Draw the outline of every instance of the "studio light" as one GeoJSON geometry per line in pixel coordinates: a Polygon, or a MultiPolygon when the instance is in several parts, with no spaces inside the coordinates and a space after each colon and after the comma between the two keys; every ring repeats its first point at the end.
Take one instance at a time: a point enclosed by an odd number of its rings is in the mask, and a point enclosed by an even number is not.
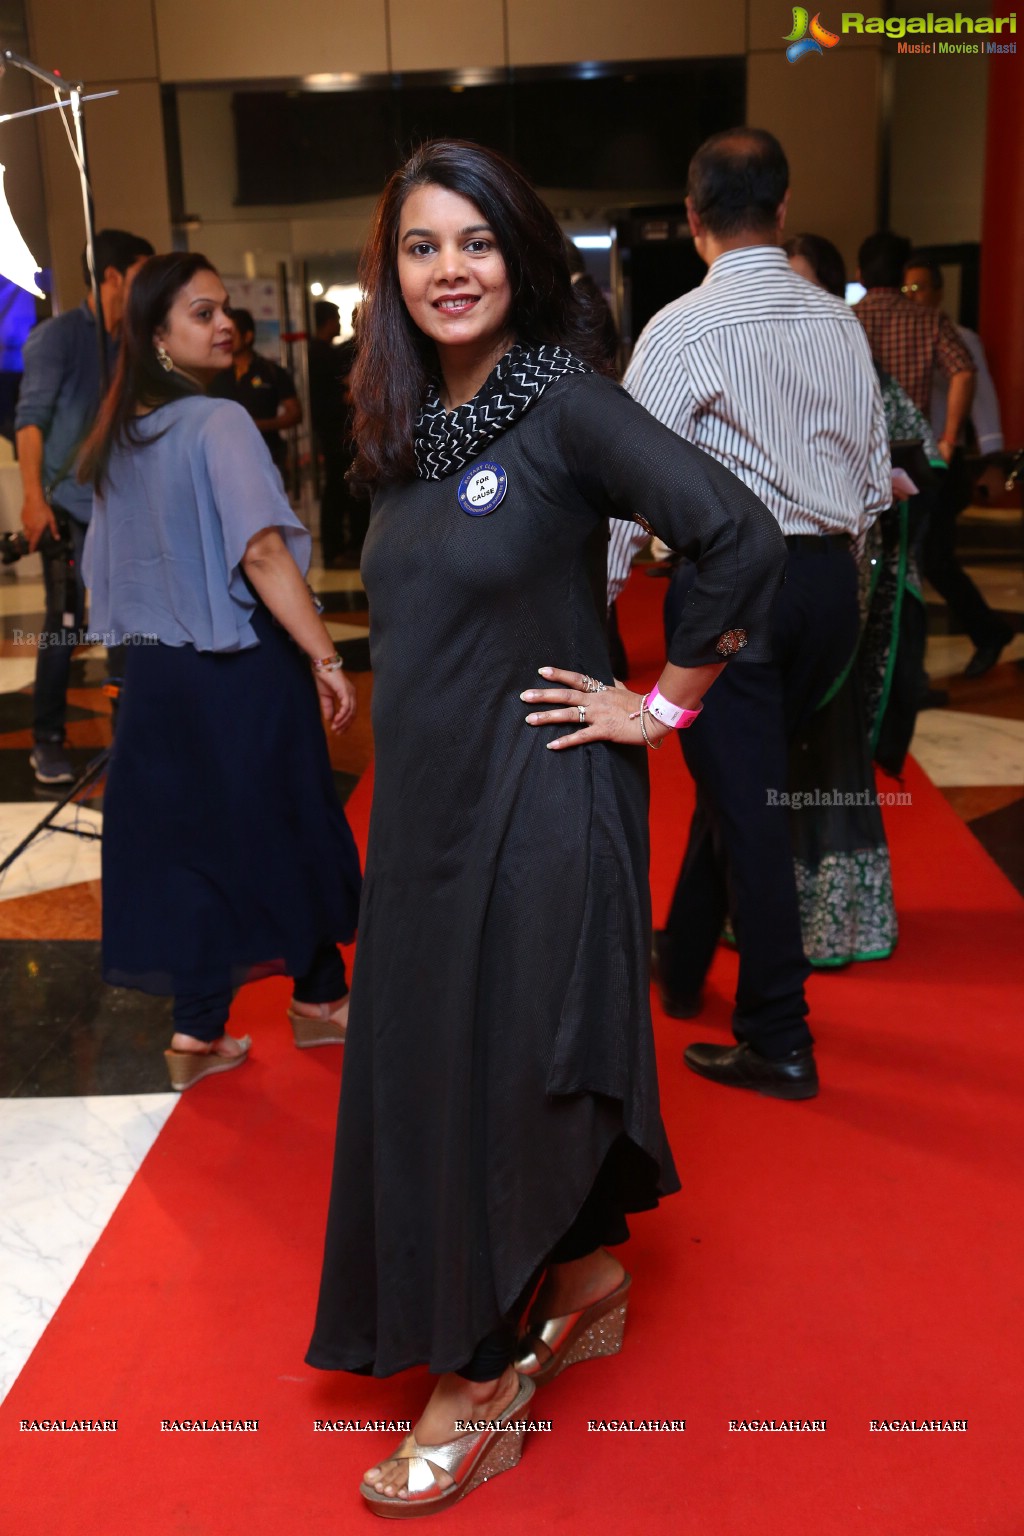
{"type": "Polygon", "coordinates": [[[4,183],[5,167],[0,163],[0,275],[36,297],[45,298],[45,294],[37,284],[35,275],[40,268],[18,229],[8,204],[4,183]]]}
{"type": "MultiPolygon", "coordinates": [[[[99,374],[103,393],[109,383],[109,364],[100,292],[100,279],[95,262],[95,215],[86,150],[82,105],[97,97],[86,95],[83,82],[67,80],[59,74],[42,68],[9,48],[0,48],[0,76],[9,65],[25,72],[53,91],[55,102],[0,116],[1,123],[56,110],[61,115],[78,172],[85,226],[85,253],[93,304],[99,374]]],[[[0,176],[0,270],[13,282],[32,293],[44,297],[35,282],[35,272],[39,269],[18,230],[8,207],[0,176]]],[[[119,94],[115,90],[96,94],[105,97],[119,94]]]]}

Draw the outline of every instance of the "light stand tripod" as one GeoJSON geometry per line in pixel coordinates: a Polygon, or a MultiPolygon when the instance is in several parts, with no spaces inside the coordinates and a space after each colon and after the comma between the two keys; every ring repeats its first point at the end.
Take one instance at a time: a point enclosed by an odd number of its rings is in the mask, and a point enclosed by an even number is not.
{"type": "MultiPolygon", "coordinates": [[[[7,64],[24,71],[53,89],[57,99],[52,106],[43,106],[0,116],[0,123],[50,110],[62,110],[69,105],[74,125],[74,140],[72,148],[79,173],[86,235],[86,261],[89,275],[97,342],[101,396],[106,393],[109,383],[107,340],[100,291],[101,274],[96,271],[95,250],[95,211],[89,173],[82,105],[84,101],[118,94],[112,91],[86,97],[84,84],[79,81],[68,81],[58,74],[44,69],[10,49],[1,49],[0,54],[0,74],[7,64]]],[[[0,877],[74,797],[100,777],[105,770],[111,751],[107,748],[95,757],[42,820],[0,864],[0,877]]],[[[99,838],[101,834],[90,829],[61,826],[53,830],[91,840],[99,838]]]]}
{"type": "MultiPolygon", "coordinates": [[[[100,295],[101,274],[97,274],[95,262],[95,212],[88,167],[84,119],[82,108],[83,101],[96,98],[86,96],[84,82],[68,81],[58,74],[44,69],[10,49],[2,49],[0,55],[3,66],[9,65],[24,71],[53,89],[57,98],[52,107],[46,106],[6,115],[0,121],[10,121],[42,111],[70,108],[74,126],[74,143],[72,147],[79,173],[86,235],[86,259],[89,272],[94,311],[100,371],[101,393],[105,393],[109,382],[106,335],[100,295]]],[[[118,94],[114,92],[98,93],[104,96],[118,94]]]]}
{"type": "MultiPolygon", "coordinates": [[[[83,790],[99,778],[105,771],[112,749],[107,747],[88,763],[82,772],[47,814],[11,852],[0,863],[0,880],[6,871],[40,834],[48,828],[60,812],[83,790]]],[[[56,826],[52,829],[88,841],[99,841],[103,837],[101,833],[90,828],[70,826],[56,826]]]]}
{"type": "MultiPolygon", "coordinates": [[[[107,746],[89,761],[78,776],[43,818],[27,835],[0,863],[0,881],[7,870],[41,833],[51,826],[56,816],[84,790],[101,778],[105,772],[112,752],[112,746],[107,746]]],[[[71,826],[54,826],[52,830],[74,836],[86,841],[102,841],[102,833],[87,827],[71,826]]],[[[117,703],[123,686],[120,681],[111,680],[104,685],[103,693],[117,703]]]]}

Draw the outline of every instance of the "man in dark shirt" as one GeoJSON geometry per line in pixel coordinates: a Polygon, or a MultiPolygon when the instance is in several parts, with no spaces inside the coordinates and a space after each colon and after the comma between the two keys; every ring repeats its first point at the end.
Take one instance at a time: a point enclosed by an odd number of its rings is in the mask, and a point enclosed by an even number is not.
{"type": "Polygon", "coordinates": [[[209,391],[212,396],[233,399],[243,406],[253,419],[283,478],[287,467],[287,444],[281,432],[302,423],[302,409],[292,377],[283,367],[255,351],[255,321],[250,311],[232,306],[231,313],[236,332],[232,368],[214,382],[209,391]]]}
{"type": "MultiPolygon", "coordinates": [[[[956,551],[956,519],[970,503],[973,489],[964,447],[965,432],[961,431],[930,517],[922,549],[923,572],[945,601],[958,627],[969,635],[976,649],[963,671],[968,678],[979,677],[991,669],[1014,634],[1013,626],[993,610],[961,564],[956,551]]],[[[1003,446],[998,402],[979,335],[958,324],[954,327],[978,370],[970,419],[980,455],[997,456],[1003,446]]],[[[930,258],[911,253],[904,267],[903,294],[924,309],[941,313],[943,281],[941,268],[930,258]]],[[[930,418],[937,440],[946,439],[946,396],[940,377],[933,377],[930,418]]],[[[1002,489],[1003,475],[992,461],[984,476],[997,493],[1002,489]]]]}
{"type": "MultiPolygon", "coordinates": [[[[92,291],[78,307],[43,323],[30,334],[24,346],[24,373],[15,417],[16,441],[24,494],[22,520],[31,550],[42,549],[46,614],[37,657],[31,762],[38,782],[45,784],[71,782],[75,776],[64,748],[67,690],[72,651],[79,640],[84,618],[85,597],[81,579],[81,554],[92,509],[92,489],[78,484],[75,474],[80,447],[94,424],[100,401],[100,372],[92,291]]],[[[116,342],[132,277],[154,248],[145,240],[128,232],[107,229],[95,236],[95,257],[110,364],[116,355],[116,342]]],[[[83,278],[91,286],[87,263],[83,253],[83,278]]]]}
{"type": "Polygon", "coordinates": [[[340,345],[335,344],[341,330],[339,310],[335,304],[322,300],[313,307],[315,332],[308,349],[309,381],[312,423],[324,466],[320,529],[322,561],[326,567],[350,560],[357,561],[368,521],[368,502],[351,495],[345,478],[355,453],[352,438],[352,409],[348,392],[348,380],[355,358],[355,337],[340,345]]]}

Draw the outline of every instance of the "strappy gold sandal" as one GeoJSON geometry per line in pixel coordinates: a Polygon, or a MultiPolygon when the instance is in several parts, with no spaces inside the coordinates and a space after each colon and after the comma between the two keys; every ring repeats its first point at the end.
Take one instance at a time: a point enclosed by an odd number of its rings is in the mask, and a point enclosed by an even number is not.
{"type": "MultiPolygon", "coordinates": [[[[337,1017],[337,1013],[331,1014],[323,1011],[312,1017],[297,1012],[293,1007],[289,1007],[288,1016],[292,1029],[295,1044],[299,1049],[331,1044],[344,1044],[347,1030],[347,1016],[345,1022],[340,1022],[337,1017]]],[[[327,1010],[328,1004],[317,1005],[322,1010],[327,1010]]]]}
{"type": "Polygon", "coordinates": [[[374,1513],[385,1517],[408,1518],[431,1514],[450,1507],[489,1479],[516,1466],[522,1453],[526,1425],[521,1412],[535,1392],[534,1382],[521,1376],[517,1395],[495,1422],[493,1429],[464,1434],[440,1445],[420,1445],[410,1433],[395,1451],[381,1459],[381,1463],[391,1460],[408,1462],[407,1497],[390,1496],[379,1493],[365,1482],[360,1485],[360,1493],[374,1513]],[[450,1486],[441,1488],[436,1477],[438,1470],[447,1473],[453,1480],[450,1486]]]}
{"type": "Polygon", "coordinates": [[[626,1318],[631,1277],[627,1272],[615,1291],[580,1311],[527,1325],[527,1332],[520,1339],[514,1367],[521,1374],[541,1386],[570,1365],[594,1358],[613,1355],[621,1350],[626,1318]]]}
{"type": "Polygon", "coordinates": [[[251,1038],[247,1035],[236,1040],[241,1049],[238,1054],[227,1056],[211,1052],[189,1052],[170,1049],[164,1051],[171,1087],[176,1092],[185,1091],[204,1077],[233,1070],[245,1062],[251,1045],[251,1038]]]}

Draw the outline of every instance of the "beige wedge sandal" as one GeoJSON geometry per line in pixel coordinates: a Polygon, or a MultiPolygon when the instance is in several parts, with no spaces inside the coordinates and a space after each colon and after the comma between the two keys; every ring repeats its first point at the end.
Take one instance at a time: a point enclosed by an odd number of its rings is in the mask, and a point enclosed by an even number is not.
{"type": "Polygon", "coordinates": [[[360,1486],[360,1493],[374,1514],[390,1518],[408,1518],[431,1514],[450,1507],[489,1479],[516,1466],[521,1456],[526,1428],[522,1412],[535,1391],[534,1382],[521,1376],[518,1393],[490,1429],[462,1435],[440,1445],[420,1445],[412,1434],[408,1435],[395,1451],[380,1460],[408,1461],[407,1497],[383,1495],[364,1482],[360,1486]],[[437,1480],[436,1471],[443,1471],[453,1479],[450,1486],[441,1488],[437,1480]]]}
{"type": "Polygon", "coordinates": [[[550,1380],[566,1367],[589,1359],[616,1354],[622,1347],[631,1278],[628,1273],[614,1291],[581,1311],[541,1321],[529,1320],[526,1334],[520,1338],[518,1352],[514,1364],[517,1371],[540,1385],[550,1380]]]}
{"type": "Polygon", "coordinates": [[[251,1037],[245,1036],[236,1040],[241,1051],[233,1055],[222,1055],[212,1051],[202,1052],[191,1052],[169,1049],[164,1052],[171,1088],[179,1093],[193,1086],[204,1077],[233,1070],[246,1062],[251,1045],[251,1037]]]}
{"type": "MultiPolygon", "coordinates": [[[[288,1016],[292,1029],[295,1045],[300,1049],[332,1044],[344,1044],[347,1030],[347,1014],[344,1022],[338,1020],[338,1009],[334,1014],[328,1013],[329,1004],[317,1004],[320,1012],[312,1017],[297,1012],[294,1007],[289,1007],[288,1016]]],[[[347,1002],[347,995],[343,1002],[347,1002]]]]}

